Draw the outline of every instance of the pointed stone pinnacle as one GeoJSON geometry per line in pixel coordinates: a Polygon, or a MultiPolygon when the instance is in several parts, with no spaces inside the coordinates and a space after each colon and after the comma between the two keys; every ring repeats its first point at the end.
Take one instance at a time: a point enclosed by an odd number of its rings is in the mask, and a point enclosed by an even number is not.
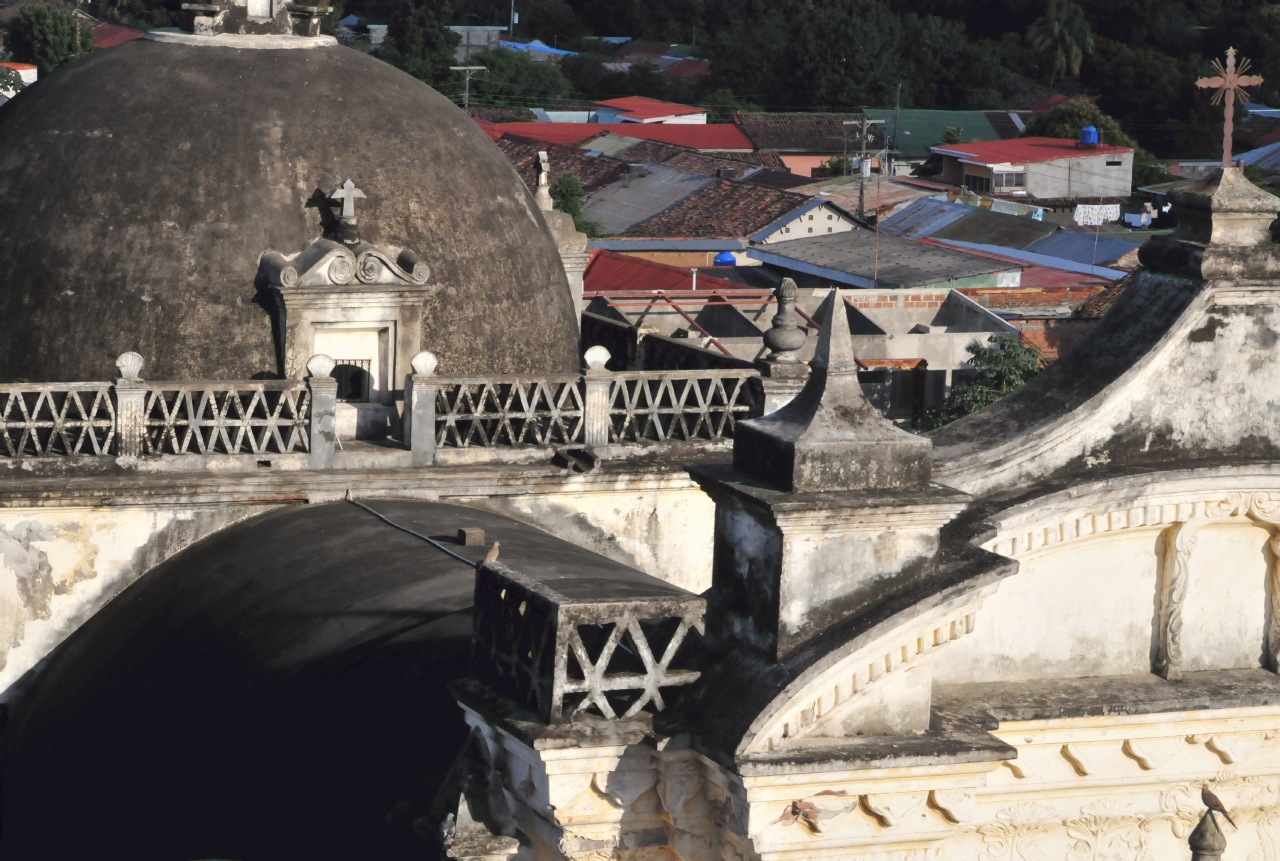
{"type": "Polygon", "coordinates": [[[777,412],[738,424],[734,442],[734,468],[743,475],[784,491],[801,492],[905,489],[927,485],[931,474],[931,441],[896,428],[866,398],[859,384],[844,296],[834,289],[824,302],[827,324],[823,327],[806,386],[791,402],[777,412]]]}

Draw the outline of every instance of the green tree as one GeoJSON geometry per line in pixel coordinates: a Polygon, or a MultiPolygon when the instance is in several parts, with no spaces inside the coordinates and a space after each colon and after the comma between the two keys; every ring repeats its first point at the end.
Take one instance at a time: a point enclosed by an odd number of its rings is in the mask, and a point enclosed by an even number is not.
{"type": "Polygon", "coordinates": [[[1069,72],[1073,76],[1079,76],[1084,54],[1094,50],[1094,40],[1083,10],[1078,4],[1067,0],[1049,0],[1049,5],[1045,15],[1033,22],[1027,33],[1028,42],[1037,50],[1051,56],[1053,63],[1053,71],[1049,84],[1051,88],[1060,71],[1064,76],[1069,72]]]}
{"type": "Polygon", "coordinates": [[[978,411],[1020,388],[1041,370],[1041,356],[1037,349],[1011,339],[995,338],[986,347],[974,342],[969,346],[970,364],[976,372],[974,378],[957,382],[952,389],[952,396],[941,410],[930,412],[920,424],[926,429],[935,429],[964,416],[978,411]]]}
{"type": "Polygon", "coordinates": [[[88,24],[71,9],[58,6],[25,5],[8,27],[5,43],[17,61],[36,65],[42,76],[92,53],[92,34],[88,24]]]}
{"type": "Polygon", "coordinates": [[[668,88],[666,80],[658,66],[650,61],[643,59],[632,64],[626,73],[626,86],[627,94],[662,100],[668,98],[668,88]]]}
{"type": "Polygon", "coordinates": [[[963,135],[964,131],[963,126],[947,126],[944,130],[943,138],[941,144],[957,144],[963,142],[963,135]]]}
{"type": "Polygon", "coordinates": [[[24,85],[20,74],[15,70],[5,67],[0,66],[0,95],[10,97],[23,89],[24,85]]]}
{"type": "Polygon", "coordinates": [[[1117,121],[1089,101],[1068,101],[1058,105],[1049,111],[1035,116],[1027,124],[1025,136],[1076,139],[1084,126],[1093,126],[1099,131],[1100,142],[1134,149],[1133,183],[1137,187],[1155,184],[1172,179],[1161,162],[1150,152],[1143,148],[1123,130],[1117,121]]]}
{"type": "Polygon", "coordinates": [[[576,229],[584,233],[590,238],[599,238],[605,234],[601,225],[583,214],[587,195],[583,186],[579,179],[571,173],[565,172],[557,175],[551,183],[549,191],[556,209],[571,216],[576,229]]]}
{"type": "Polygon", "coordinates": [[[471,82],[472,102],[482,106],[521,107],[545,107],[568,95],[573,87],[554,62],[532,60],[527,53],[513,51],[503,48],[490,48],[473,55],[468,64],[484,66],[486,71],[475,76],[471,82]]]}
{"type": "Polygon", "coordinates": [[[756,107],[748,102],[740,101],[730,89],[722,87],[713,91],[705,98],[699,101],[698,106],[708,110],[708,123],[729,123],[734,121],[734,117],[737,113],[744,112],[759,111],[756,107]]]}
{"type": "Polygon", "coordinates": [[[386,39],[378,54],[385,61],[430,85],[438,87],[450,81],[452,74],[448,68],[454,64],[454,52],[461,36],[447,27],[451,13],[449,7],[401,0],[394,9],[388,27],[386,39]]]}

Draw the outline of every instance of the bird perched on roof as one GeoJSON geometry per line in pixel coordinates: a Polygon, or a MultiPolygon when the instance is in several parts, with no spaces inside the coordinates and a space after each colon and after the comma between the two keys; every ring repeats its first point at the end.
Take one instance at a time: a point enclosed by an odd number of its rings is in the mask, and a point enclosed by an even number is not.
{"type": "Polygon", "coordinates": [[[1222,814],[1233,827],[1238,829],[1224,805],[1221,801],[1207,786],[1203,786],[1201,797],[1204,804],[1209,810],[1222,814]]]}
{"type": "Polygon", "coordinates": [[[489,565],[498,559],[500,543],[496,540],[486,555],[481,565],[482,567],[489,565]]]}

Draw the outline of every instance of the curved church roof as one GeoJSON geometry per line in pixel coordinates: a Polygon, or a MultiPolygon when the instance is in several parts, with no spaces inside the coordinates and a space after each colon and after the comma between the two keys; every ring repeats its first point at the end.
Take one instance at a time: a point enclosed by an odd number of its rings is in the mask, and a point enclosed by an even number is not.
{"type": "Polygon", "coordinates": [[[462,111],[419,81],[367,55],[335,45],[305,49],[249,49],[138,40],[92,56],[51,75],[0,110],[0,379],[88,380],[111,377],[115,357],[130,349],[144,355],[151,379],[224,379],[278,373],[271,323],[255,278],[263,251],[297,252],[322,234],[321,211],[309,202],[350,176],[366,195],[357,208],[361,237],[370,243],[411,249],[430,267],[430,286],[422,313],[422,347],[438,354],[441,374],[571,372],[579,367],[574,305],[556,247],[530,196],[502,154],[462,111]]]}

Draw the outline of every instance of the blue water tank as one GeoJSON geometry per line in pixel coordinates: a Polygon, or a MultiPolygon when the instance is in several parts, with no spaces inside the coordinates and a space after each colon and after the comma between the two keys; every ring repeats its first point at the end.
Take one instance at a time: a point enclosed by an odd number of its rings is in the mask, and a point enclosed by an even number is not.
{"type": "Polygon", "coordinates": [[[1097,129],[1093,126],[1086,126],[1081,129],[1079,140],[1079,144],[1094,146],[1098,145],[1099,141],[1097,129]]]}
{"type": "Polygon", "coordinates": [[[724,251],[717,254],[713,261],[713,266],[736,266],[736,259],[733,253],[728,251],[724,251]]]}

